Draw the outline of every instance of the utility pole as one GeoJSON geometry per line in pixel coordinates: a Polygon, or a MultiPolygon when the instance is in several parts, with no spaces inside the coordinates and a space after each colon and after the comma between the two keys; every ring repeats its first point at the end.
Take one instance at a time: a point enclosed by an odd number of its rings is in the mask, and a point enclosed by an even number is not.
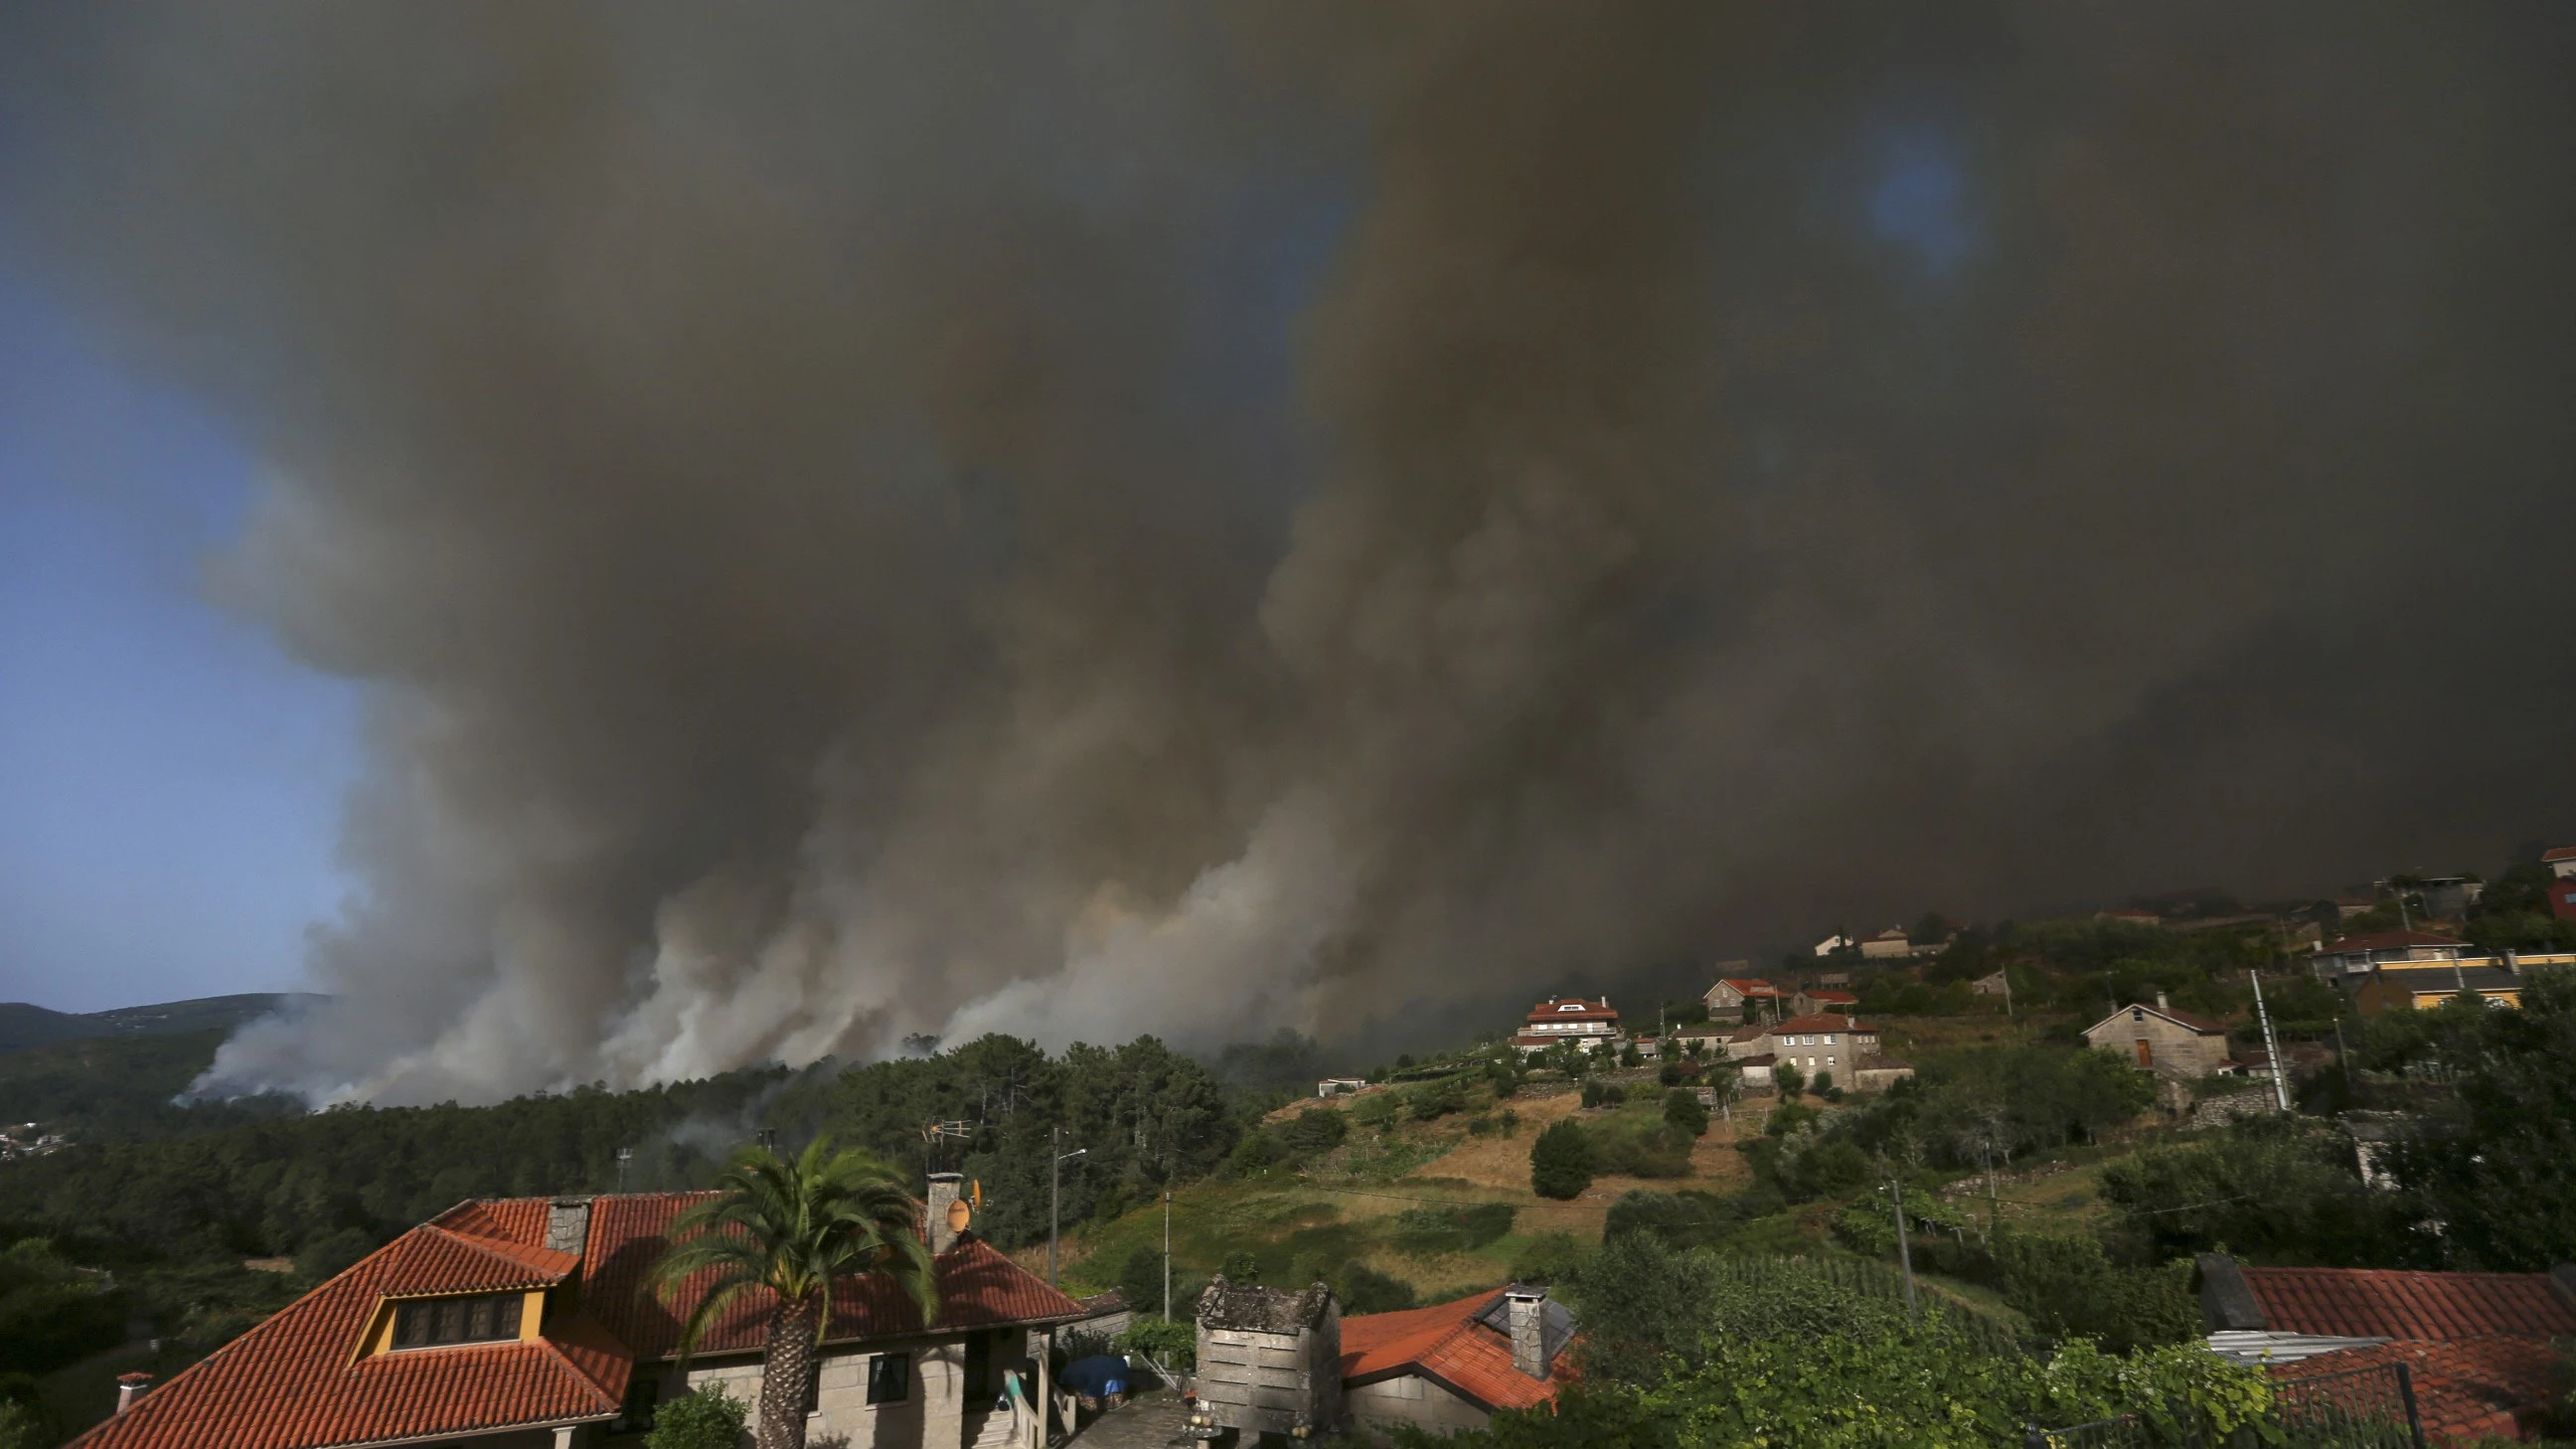
{"type": "Polygon", "coordinates": [[[2009,965],[1998,968],[2002,976],[2007,1005],[2007,1012],[2008,1020],[2014,1016],[2014,1006],[2012,996],[2012,988],[2009,972],[2009,965]]]}
{"type": "Polygon", "coordinates": [[[1048,1282],[1050,1287],[1057,1287],[1060,1225],[1060,1168],[1063,1161],[1086,1154],[1088,1149],[1078,1149],[1069,1153],[1058,1154],[1053,1150],[1060,1145],[1061,1127],[1050,1127],[1050,1226],[1048,1256],[1048,1282]]]}
{"type": "Polygon", "coordinates": [[[2277,1108],[2285,1114],[2290,1110],[2286,1089],[2286,1073],[2261,991],[2258,972],[2249,970],[2248,974],[2253,990],[2270,1066],[2277,1108]]]}
{"type": "Polygon", "coordinates": [[[1163,1318],[1165,1322],[1171,1321],[1171,1224],[1172,1194],[1168,1186],[1164,1192],[1163,1293],[1163,1318]]]}
{"type": "Polygon", "coordinates": [[[1916,1287],[1910,1259],[1910,1244],[1899,1179],[1891,1178],[1889,1184],[1896,1225],[1909,1316],[1917,1312],[1916,1287]]]}

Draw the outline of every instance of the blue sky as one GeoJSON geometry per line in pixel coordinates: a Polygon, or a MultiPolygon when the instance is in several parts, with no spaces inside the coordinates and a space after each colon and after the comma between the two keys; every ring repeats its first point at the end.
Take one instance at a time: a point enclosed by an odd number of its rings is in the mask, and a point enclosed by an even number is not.
{"type": "Polygon", "coordinates": [[[0,997],[73,1011],[300,984],[304,930],[333,912],[347,886],[333,858],[340,798],[357,765],[355,691],[288,661],[260,628],[209,603],[200,584],[207,558],[237,536],[252,498],[254,463],[212,418],[185,398],[112,369],[38,283],[0,257],[0,997]]]}

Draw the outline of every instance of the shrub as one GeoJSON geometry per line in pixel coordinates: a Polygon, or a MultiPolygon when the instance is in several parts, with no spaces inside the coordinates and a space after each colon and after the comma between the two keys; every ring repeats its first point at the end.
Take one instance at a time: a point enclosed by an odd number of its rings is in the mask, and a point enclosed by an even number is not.
{"type": "Polygon", "coordinates": [[[1418,1087],[1407,1094],[1409,1112],[1416,1121],[1432,1121],[1443,1115],[1461,1110],[1464,1102],[1464,1092],[1456,1079],[1452,1078],[1418,1087]]]}
{"type": "Polygon", "coordinates": [[[1580,1125],[1570,1120],[1561,1120],[1542,1132],[1535,1142],[1531,1153],[1533,1191],[1540,1196],[1564,1201],[1576,1198],[1589,1186],[1597,1171],[1597,1158],[1592,1141],[1580,1125]]]}
{"type": "Polygon", "coordinates": [[[748,1402],[731,1397],[720,1382],[711,1384],[660,1404],[655,1412],[653,1429],[645,1436],[646,1449],[734,1449],[744,1433],[749,1411],[748,1402]]]}
{"type": "Polygon", "coordinates": [[[1697,1091],[1676,1086],[1666,1096],[1663,1113],[1666,1124],[1694,1138],[1705,1136],[1709,1126],[1709,1110],[1699,1102],[1697,1091]]]}
{"type": "Polygon", "coordinates": [[[1802,1071],[1793,1063],[1783,1061],[1776,1064],[1773,1075],[1775,1084],[1784,1100],[1794,1100],[1803,1090],[1805,1079],[1802,1071]]]}
{"type": "Polygon", "coordinates": [[[1322,1154],[1340,1145],[1348,1137],[1349,1123],[1344,1113],[1336,1108],[1309,1108],[1276,1129],[1280,1142],[1292,1156],[1302,1159],[1322,1154]]]}
{"type": "Polygon", "coordinates": [[[1195,1369],[1196,1327],[1185,1320],[1166,1321],[1140,1318],[1119,1338],[1118,1345],[1121,1350],[1142,1352],[1176,1373],[1187,1374],[1195,1369]]]}
{"type": "Polygon", "coordinates": [[[1361,1126],[1376,1130],[1382,1130],[1394,1124],[1402,1110],[1402,1104],[1393,1092],[1382,1092],[1360,1098],[1351,1111],[1351,1115],[1361,1126]]]}
{"type": "Polygon", "coordinates": [[[1628,1193],[1612,1206],[1604,1226],[1604,1240],[1640,1233],[1651,1235],[1672,1249],[1718,1246],[1743,1225],[1786,1207],[1786,1199],[1773,1187],[1761,1185],[1727,1198],[1689,1188],[1669,1193],[1639,1189],[1628,1193]]]}
{"type": "Polygon", "coordinates": [[[1595,1152],[1596,1172],[1655,1178],[1683,1177],[1689,1174],[1692,1139],[1689,1134],[1669,1125],[1663,1116],[1637,1111],[1618,1113],[1584,1125],[1595,1152]]]}
{"type": "Polygon", "coordinates": [[[1509,1136],[1515,1133],[1519,1124],[1517,1112],[1508,1108],[1497,1113],[1481,1114],[1471,1119],[1469,1123],[1470,1134],[1476,1136],[1498,1135],[1509,1136]]]}
{"type": "Polygon", "coordinates": [[[1238,1142],[1226,1162],[1227,1169],[1238,1175],[1255,1175],[1267,1169],[1281,1158],[1280,1145],[1276,1135],[1265,1129],[1246,1133],[1238,1142]]]}
{"type": "MultiPolygon", "coordinates": [[[[1138,1247],[1128,1256],[1118,1276],[1117,1285],[1131,1310],[1141,1315],[1161,1313],[1164,1300],[1164,1260],[1161,1251],[1152,1247],[1138,1247]]],[[[1186,1308],[1186,1300],[1179,1295],[1177,1281],[1174,1285],[1173,1305],[1176,1314],[1186,1308]]]]}
{"type": "Polygon", "coordinates": [[[1407,1282],[1354,1261],[1325,1276],[1339,1298],[1346,1313],[1355,1315],[1400,1311],[1418,1306],[1417,1290],[1407,1282]]]}
{"type": "Polygon", "coordinates": [[[22,1402],[0,1402],[0,1449],[49,1449],[56,1439],[37,1408],[22,1402]]]}
{"type": "Polygon", "coordinates": [[[2054,1338],[2084,1337],[2096,1340],[2107,1352],[2124,1353],[2145,1346],[2183,1342],[2197,1336],[2200,1306],[2191,1285],[2191,1262],[2179,1259],[2161,1268],[2123,1268],[2112,1265],[2095,1239],[2006,1233],[1997,1241],[1995,1253],[2007,1303],[2025,1313],[2040,1331],[2054,1338]]]}
{"type": "Polygon", "coordinates": [[[1485,1203],[1446,1207],[1419,1207],[1397,1214],[1396,1242],[1401,1251],[1421,1255],[1471,1251],[1498,1240],[1510,1232],[1515,1210],[1507,1203],[1485,1203]]]}
{"type": "Polygon", "coordinates": [[[1817,1095],[1826,1095],[1836,1089],[1832,1073],[1829,1069],[1818,1070],[1808,1088],[1817,1095]]]}

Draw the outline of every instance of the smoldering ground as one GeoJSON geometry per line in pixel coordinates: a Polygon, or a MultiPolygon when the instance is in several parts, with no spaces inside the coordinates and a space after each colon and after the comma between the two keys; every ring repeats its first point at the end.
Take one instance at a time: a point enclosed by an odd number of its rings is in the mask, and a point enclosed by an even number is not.
{"type": "Polygon", "coordinates": [[[214,1081],[401,1102],[893,1050],[907,1032],[1107,1039],[1381,1031],[1828,925],[2218,878],[2251,892],[2494,855],[2576,804],[2564,720],[2576,691],[2557,611],[2569,535],[2571,22],[2544,7],[1690,5],[818,7],[716,15],[655,6],[16,7],[0,25],[9,246],[79,302],[114,355],[203,397],[269,470],[258,518],[209,583],[316,666],[368,684],[373,772],[349,805],[346,854],[365,891],[316,936],[310,970],[333,1008],[236,1038],[214,1081]]]}

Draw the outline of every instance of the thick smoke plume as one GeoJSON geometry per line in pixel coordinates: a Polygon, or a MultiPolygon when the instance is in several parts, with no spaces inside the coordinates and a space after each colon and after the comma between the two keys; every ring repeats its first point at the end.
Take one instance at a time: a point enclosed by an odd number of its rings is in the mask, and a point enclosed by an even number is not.
{"type": "Polygon", "coordinates": [[[334,1006],[235,1039],[214,1081],[401,1102],[888,1051],[908,1032],[1207,1042],[1286,1025],[1392,1041],[1561,983],[1607,984],[1930,907],[1986,913],[2215,878],[2249,892],[2481,861],[2576,816],[2564,578],[2570,556],[2576,30],[2564,10],[2473,6],[1400,4],[1262,7],[24,6],[0,20],[9,244],[73,288],[123,357],[204,397],[267,465],[266,499],[214,584],[312,663],[369,685],[374,773],[350,806],[346,850],[365,892],[316,937],[310,970],[334,1006]]]}

